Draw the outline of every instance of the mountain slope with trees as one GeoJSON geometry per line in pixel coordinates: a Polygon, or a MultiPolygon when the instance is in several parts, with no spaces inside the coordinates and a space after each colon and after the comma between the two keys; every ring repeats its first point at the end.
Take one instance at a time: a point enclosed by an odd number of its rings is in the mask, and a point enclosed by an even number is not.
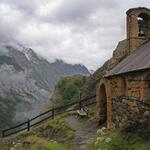
{"type": "Polygon", "coordinates": [[[41,112],[43,108],[50,98],[54,89],[55,85],[61,77],[71,75],[77,74],[81,74],[88,75],[89,73],[86,67],[79,65],[74,65],[68,64],[60,60],[52,63],[49,62],[45,59],[35,53],[32,49],[23,47],[23,46],[17,44],[7,45],[9,44],[0,45],[0,128],[6,128],[15,124],[23,121],[34,116],[35,116],[41,112]]]}
{"type": "Polygon", "coordinates": [[[51,103],[51,107],[61,106],[75,102],[80,100],[80,91],[88,80],[89,80],[89,77],[80,75],[73,75],[75,76],[65,77],[63,78],[56,84],[55,89],[50,102],[51,103]]]}

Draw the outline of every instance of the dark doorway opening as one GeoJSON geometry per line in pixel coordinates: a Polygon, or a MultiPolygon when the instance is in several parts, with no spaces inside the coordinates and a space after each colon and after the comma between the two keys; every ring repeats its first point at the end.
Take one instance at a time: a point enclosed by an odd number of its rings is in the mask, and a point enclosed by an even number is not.
{"type": "Polygon", "coordinates": [[[108,123],[107,122],[107,100],[106,89],[104,84],[103,83],[100,87],[100,114],[99,112],[100,118],[99,123],[100,125],[108,123]]]}

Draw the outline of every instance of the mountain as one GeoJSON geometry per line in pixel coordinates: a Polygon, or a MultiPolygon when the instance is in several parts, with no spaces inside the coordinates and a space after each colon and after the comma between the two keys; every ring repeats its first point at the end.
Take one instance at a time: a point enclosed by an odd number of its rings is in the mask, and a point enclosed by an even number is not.
{"type": "Polygon", "coordinates": [[[52,94],[54,87],[59,79],[64,76],[68,76],[72,75],[77,74],[89,75],[89,72],[85,66],[79,64],[75,65],[67,64],[61,60],[57,60],[52,63],[49,62],[45,59],[35,53],[32,49],[16,44],[11,44],[7,45],[2,43],[0,46],[0,128],[5,128],[36,115],[41,112],[44,106],[50,98],[52,94]]]}
{"type": "Polygon", "coordinates": [[[60,74],[64,76],[68,75],[66,76],[71,75],[78,74],[89,75],[89,72],[86,67],[80,64],[72,65],[70,64],[68,65],[61,60],[58,60],[58,59],[53,63],[51,63],[52,70],[53,70],[58,74],[60,74]]]}

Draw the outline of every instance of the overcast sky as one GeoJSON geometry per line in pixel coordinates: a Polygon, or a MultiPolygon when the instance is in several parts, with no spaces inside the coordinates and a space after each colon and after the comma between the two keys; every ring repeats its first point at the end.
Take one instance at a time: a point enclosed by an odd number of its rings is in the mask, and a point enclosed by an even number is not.
{"type": "Polygon", "coordinates": [[[4,42],[8,43],[14,41],[24,45],[31,48],[51,62],[56,59],[61,59],[69,63],[80,63],[88,67],[88,69],[96,69],[102,65],[107,59],[111,57],[112,53],[116,46],[118,42],[126,37],[125,32],[125,19],[126,14],[125,13],[129,8],[136,7],[146,7],[150,8],[150,0],[0,0],[0,43],[4,42]]]}

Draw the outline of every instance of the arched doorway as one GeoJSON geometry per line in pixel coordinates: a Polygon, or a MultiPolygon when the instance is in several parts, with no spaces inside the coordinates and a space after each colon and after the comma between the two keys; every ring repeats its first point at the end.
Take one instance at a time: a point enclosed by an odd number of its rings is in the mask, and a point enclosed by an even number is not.
{"type": "Polygon", "coordinates": [[[99,123],[100,125],[108,123],[107,122],[107,100],[106,89],[104,84],[103,83],[100,87],[100,113],[99,111],[100,118],[99,123]]]}

